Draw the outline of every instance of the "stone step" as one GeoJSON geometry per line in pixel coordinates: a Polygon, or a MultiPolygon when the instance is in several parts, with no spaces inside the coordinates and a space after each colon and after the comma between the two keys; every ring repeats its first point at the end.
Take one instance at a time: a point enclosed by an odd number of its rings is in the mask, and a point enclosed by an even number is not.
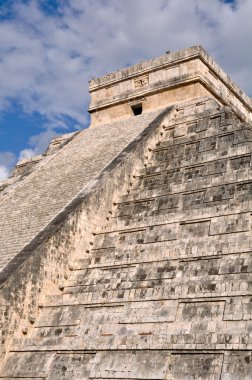
{"type": "MultiPolygon", "coordinates": [[[[37,368],[35,375],[42,375],[36,379],[44,379],[45,371],[40,372],[40,366],[37,365],[38,361],[46,368],[47,374],[46,379],[51,380],[56,378],[60,379],[66,376],[83,380],[90,379],[99,380],[118,379],[129,380],[160,380],[165,378],[170,379],[183,379],[189,372],[195,378],[207,378],[214,380],[219,379],[222,372],[229,375],[231,367],[233,377],[238,379],[242,373],[243,378],[249,378],[251,371],[251,353],[247,351],[235,350],[223,352],[220,348],[206,353],[201,347],[194,353],[190,348],[187,350],[180,349],[175,352],[164,350],[130,350],[120,349],[117,351],[112,350],[102,351],[59,351],[55,354],[51,352],[39,351],[35,356],[34,352],[15,352],[11,354],[2,371],[4,378],[9,380],[25,378],[30,380],[35,377],[27,377],[27,368],[30,363],[30,368],[37,368]],[[46,367],[49,360],[50,365],[50,369],[46,367]],[[15,375],[19,372],[21,378],[15,375]],[[81,372],[81,376],[77,377],[79,372],[81,372]],[[15,370],[19,367],[19,371],[15,370]]],[[[188,342],[191,338],[187,336],[188,342]]],[[[32,373],[29,368],[28,372],[32,373]]]]}
{"type": "Polygon", "coordinates": [[[47,349],[56,349],[56,341],[51,338],[57,335],[57,345],[61,350],[65,343],[65,350],[70,350],[73,343],[77,350],[82,346],[82,350],[92,350],[95,346],[105,350],[110,348],[109,344],[121,350],[123,345],[127,347],[132,346],[147,349],[151,343],[153,349],[160,349],[163,342],[163,349],[178,349],[177,343],[184,344],[184,349],[188,349],[190,344],[194,344],[193,348],[197,348],[197,344],[204,342],[205,349],[212,349],[231,348],[236,349],[252,345],[252,337],[250,331],[252,325],[250,312],[249,297],[244,297],[245,305],[240,298],[231,298],[227,301],[223,299],[191,300],[179,301],[169,300],[158,303],[149,301],[150,307],[149,309],[146,302],[136,304],[132,303],[122,306],[86,308],[81,305],[77,306],[68,306],[59,308],[51,326],[48,324],[44,326],[44,321],[48,320],[50,311],[46,310],[41,326],[35,328],[33,336],[25,340],[16,340],[15,350],[22,350],[23,347],[30,350],[47,349]],[[72,324],[66,312],[75,313],[78,319],[74,319],[72,324]],[[227,318],[230,312],[235,315],[236,320],[228,320],[227,318]],[[62,318],[67,317],[62,325],[62,318]],[[181,339],[181,328],[184,333],[181,339]]]}
{"type": "Polygon", "coordinates": [[[198,257],[187,259],[175,259],[157,260],[153,259],[150,261],[140,261],[133,257],[131,263],[116,265],[104,265],[96,264],[94,259],[94,264],[89,266],[81,266],[82,263],[79,264],[78,269],[69,273],[69,276],[66,282],[77,276],[91,276],[94,282],[97,274],[102,278],[102,274],[106,273],[106,271],[116,272],[116,278],[122,278],[117,273],[121,271],[125,277],[125,272],[132,269],[137,273],[141,267],[158,273],[161,272],[162,279],[165,274],[169,273],[169,276],[176,277],[193,276],[199,272],[204,274],[202,275],[237,273],[246,273],[252,271],[252,257],[251,252],[241,252],[239,253],[230,253],[220,256],[198,257]],[[95,274],[91,274],[93,270],[95,274]]]}
{"type": "MultiPolygon", "coordinates": [[[[221,206],[219,201],[213,203],[211,208],[209,204],[203,205],[205,206],[201,212],[197,212],[197,209],[191,212],[190,208],[184,215],[180,210],[176,214],[176,209],[164,209],[151,211],[147,210],[137,214],[134,218],[129,215],[121,216],[117,218],[111,218],[107,226],[103,228],[104,229],[97,234],[108,234],[116,232],[121,233],[133,230],[146,230],[147,234],[152,225],[157,232],[157,225],[174,223],[180,227],[181,224],[203,222],[206,220],[211,220],[219,215],[225,216],[230,215],[233,211],[234,215],[241,213],[251,212],[252,208],[252,201],[244,201],[239,204],[239,199],[228,203],[227,199],[221,206]]],[[[99,245],[96,245],[95,249],[99,249],[99,245]]],[[[114,245],[110,247],[116,247],[114,245]]],[[[102,246],[101,248],[106,248],[102,246]]]]}
{"type": "Polygon", "coordinates": [[[171,152],[169,148],[160,150],[154,151],[150,158],[146,162],[146,168],[159,166],[161,170],[167,170],[179,168],[184,167],[188,167],[200,164],[231,157],[244,155],[251,154],[252,148],[252,142],[247,142],[234,147],[231,143],[226,145],[225,149],[220,146],[217,150],[214,145],[211,150],[199,151],[199,143],[193,143],[183,146],[179,152],[173,151],[175,152],[171,152]]]}
{"type": "Polygon", "coordinates": [[[205,258],[215,256],[230,254],[234,253],[251,252],[252,250],[252,241],[249,233],[241,233],[238,240],[238,234],[234,233],[229,236],[225,234],[206,237],[199,239],[197,237],[190,239],[190,242],[186,239],[182,241],[170,241],[157,242],[150,244],[137,244],[125,246],[118,246],[117,248],[97,249],[92,251],[93,258],[92,265],[99,266],[128,265],[137,262],[147,262],[167,260],[186,259],[197,259],[201,257],[205,258]]]}
{"type": "Polygon", "coordinates": [[[168,246],[170,241],[180,241],[182,247],[190,238],[193,244],[195,238],[199,239],[206,239],[211,243],[212,236],[217,235],[225,235],[229,234],[230,239],[234,233],[237,239],[242,237],[246,241],[250,241],[250,236],[251,222],[250,211],[245,212],[234,214],[225,214],[208,218],[196,219],[191,219],[177,222],[172,220],[168,223],[152,224],[139,228],[133,228],[129,225],[127,228],[115,231],[109,231],[97,234],[95,237],[92,249],[103,249],[119,247],[127,248],[128,246],[141,244],[143,245],[152,244],[158,242],[168,242],[168,246]]]}
{"type": "MultiPolygon", "coordinates": [[[[85,278],[78,284],[74,282],[66,284],[62,290],[63,302],[70,303],[78,303],[86,305],[90,305],[114,303],[133,302],[144,300],[187,299],[193,298],[243,296],[252,294],[252,272],[239,273],[213,274],[206,277],[197,275],[189,277],[182,278],[173,278],[171,273],[166,279],[159,275],[153,275],[153,278],[125,280],[119,279],[111,279],[108,272],[107,282],[101,280],[89,286],[85,278]]],[[[57,295],[52,297],[46,298],[43,305],[49,306],[52,302],[55,306],[60,305],[61,298],[57,295]]]]}
{"type": "Polygon", "coordinates": [[[181,167],[173,170],[167,170],[161,171],[161,167],[158,166],[154,167],[154,173],[149,173],[144,169],[142,175],[136,176],[132,184],[132,190],[141,187],[143,191],[145,187],[152,187],[154,184],[157,187],[164,185],[171,186],[184,184],[184,186],[190,185],[199,186],[205,185],[208,186],[214,185],[223,180],[223,183],[228,182],[234,182],[238,180],[244,180],[248,179],[247,176],[252,177],[251,172],[251,154],[243,156],[233,156],[229,158],[221,159],[195,165],[185,167],[181,167]],[[196,183],[193,181],[197,180],[196,183]]]}
{"type": "MultiPolygon", "coordinates": [[[[194,142],[200,142],[200,151],[205,150],[209,150],[209,148],[212,148],[212,141],[217,140],[219,144],[221,143],[222,148],[229,144],[231,142],[234,146],[242,143],[247,142],[247,143],[252,141],[252,131],[250,125],[246,126],[244,123],[240,123],[236,126],[235,124],[224,125],[218,128],[216,128],[194,133],[188,133],[188,135],[184,129],[183,135],[175,136],[179,134],[179,129],[174,127],[174,134],[172,137],[170,131],[166,133],[171,135],[166,139],[165,132],[163,135],[161,141],[156,144],[156,148],[153,150],[165,149],[169,147],[173,150],[178,146],[194,142]],[[225,145],[222,144],[225,140],[225,145]]],[[[183,124],[180,128],[184,128],[183,124]]]]}
{"type": "MultiPolygon", "coordinates": [[[[188,263],[192,263],[191,266],[196,265],[196,267],[201,269],[206,275],[215,272],[215,274],[234,273],[242,273],[251,272],[252,268],[251,265],[251,251],[247,252],[227,253],[221,255],[207,256],[201,256],[184,259],[160,259],[151,257],[147,257],[139,259],[139,253],[131,256],[130,260],[121,264],[117,264],[113,256],[120,256],[120,252],[113,251],[100,253],[103,257],[108,256],[107,260],[96,260],[99,258],[99,252],[93,251],[94,256],[92,263],[88,266],[84,265],[84,260],[80,260],[76,261],[76,266],[74,270],[71,266],[71,272],[68,273],[66,280],[68,280],[71,275],[77,275],[83,271],[97,269],[110,270],[124,270],[130,267],[139,267],[139,265],[154,265],[154,267],[158,265],[170,265],[175,268],[178,265],[184,267],[188,263]]],[[[67,281],[61,284],[63,288],[67,281]]]]}
{"type": "MultiPolygon", "coordinates": [[[[172,212],[176,212],[180,213],[192,209],[192,205],[196,208],[201,208],[201,213],[204,214],[205,208],[209,209],[210,208],[214,210],[214,206],[225,206],[231,203],[234,208],[240,204],[242,209],[244,203],[251,204],[250,195],[252,191],[252,180],[244,181],[231,183],[227,183],[210,187],[203,187],[196,190],[158,195],[150,197],[144,197],[145,194],[142,194],[143,199],[128,199],[122,202],[116,203],[111,214],[110,218],[118,218],[123,220],[126,216],[136,218],[154,215],[160,211],[165,210],[168,214],[172,212]]],[[[211,213],[210,209],[205,212],[211,213]]]]}
{"type": "Polygon", "coordinates": [[[156,144],[157,149],[162,149],[168,147],[189,143],[195,141],[201,141],[206,139],[210,137],[217,137],[225,136],[228,134],[235,133],[237,137],[235,143],[242,142],[246,139],[246,141],[250,141],[252,136],[251,132],[250,127],[246,127],[244,123],[239,123],[238,125],[230,124],[216,125],[203,130],[198,126],[200,128],[192,128],[188,125],[184,124],[177,126],[172,130],[165,129],[162,137],[159,143],[156,144]]]}

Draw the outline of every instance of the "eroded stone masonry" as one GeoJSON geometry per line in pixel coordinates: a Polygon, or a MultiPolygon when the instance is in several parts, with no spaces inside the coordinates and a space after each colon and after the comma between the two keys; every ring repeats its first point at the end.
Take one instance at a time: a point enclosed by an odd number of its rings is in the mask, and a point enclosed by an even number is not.
{"type": "Polygon", "coordinates": [[[93,79],[90,85],[94,118],[90,129],[54,140],[44,155],[18,164],[12,175],[2,186],[0,205],[4,232],[0,279],[2,343],[0,377],[4,379],[72,380],[97,379],[238,380],[252,380],[252,235],[252,146],[251,101],[217,66],[201,47],[195,47],[134,66],[102,78],[93,79]],[[193,73],[196,66],[205,65],[203,72],[213,71],[216,83],[209,83],[202,73],[191,79],[183,73],[184,65],[193,73]],[[162,78],[173,70],[177,77],[162,78]],[[151,77],[159,78],[157,87],[151,77]],[[22,212],[29,215],[22,222],[22,212]],[[113,113],[114,106],[121,111],[113,113]],[[122,94],[116,92],[121,85],[122,94]]]}

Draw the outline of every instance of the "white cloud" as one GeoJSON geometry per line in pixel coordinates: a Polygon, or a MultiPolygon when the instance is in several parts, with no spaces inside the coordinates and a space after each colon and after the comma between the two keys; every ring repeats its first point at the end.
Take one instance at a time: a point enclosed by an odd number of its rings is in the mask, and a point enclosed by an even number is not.
{"type": "Polygon", "coordinates": [[[4,152],[0,152],[0,164],[2,164],[8,166],[12,165],[15,161],[15,156],[12,152],[6,151],[4,152]]]}
{"type": "Polygon", "coordinates": [[[35,153],[33,149],[23,149],[25,150],[21,150],[20,153],[18,160],[19,161],[24,159],[28,159],[36,155],[35,154],[35,153]]]}
{"type": "Polygon", "coordinates": [[[6,151],[4,152],[0,152],[0,180],[6,179],[9,175],[10,171],[16,160],[16,159],[15,155],[11,152],[6,151]]]}
{"type": "Polygon", "coordinates": [[[45,14],[41,9],[42,0],[32,0],[25,3],[17,0],[14,3],[15,17],[1,22],[0,27],[0,110],[5,111],[13,100],[18,100],[25,112],[38,112],[47,119],[47,124],[44,132],[33,137],[28,148],[39,154],[50,137],[54,137],[57,125],[67,127],[66,117],[75,120],[78,126],[84,126],[87,122],[87,110],[89,101],[88,88],[88,80],[94,76],[98,76],[135,62],[163,54],[168,50],[176,50],[201,43],[234,79],[251,95],[252,91],[252,78],[251,74],[252,58],[252,25],[251,21],[252,7],[252,0],[237,0],[235,11],[230,5],[218,0],[106,0],[61,0],[61,7],[56,15],[45,14]]]}
{"type": "Polygon", "coordinates": [[[7,178],[9,174],[9,172],[7,168],[5,167],[6,166],[0,165],[0,180],[3,180],[7,178]]]}
{"type": "Polygon", "coordinates": [[[87,88],[88,80],[95,75],[99,75],[136,61],[162,54],[167,50],[174,50],[201,43],[239,80],[244,88],[250,90],[252,81],[244,78],[250,71],[252,59],[251,45],[252,39],[252,25],[250,21],[252,2],[248,0],[238,0],[237,10],[233,11],[231,6],[217,0],[178,0],[174,1],[168,0],[118,0],[71,0],[62,3],[61,17],[45,15],[39,6],[40,1],[33,0],[27,3],[16,2],[15,9],[16,15],[14,20],[3,21],[0,26],[0,77],[1,81],[0,98],[6,108],[7,99],[17,98],[27,112],[37,111],[51,119],[60,119],[64,115],[70,116],[82,124],[86,121],[85,112],[89,101],[87,88]]]}
{"type": "Polygon", "coordinates": [[[54,130],[52,126],[44,131],[38,134],[31,137],[28,144],[34,148],[29,150],[31,150],[35,153],[33,154],[36,155],[41,153],[45,150],[49,143],[57,134],[54,130]]]}

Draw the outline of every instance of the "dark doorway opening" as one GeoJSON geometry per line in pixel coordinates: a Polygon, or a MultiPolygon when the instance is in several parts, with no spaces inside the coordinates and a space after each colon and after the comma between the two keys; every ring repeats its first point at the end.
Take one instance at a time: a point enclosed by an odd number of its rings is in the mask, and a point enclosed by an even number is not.
{"type": "Polygon", "coordinates": [[[138,104],[136,105],[135,105],[131,107],[134,115],[136,115],[134,116],[138,115],[142,114],[142,104],[138,104]]]}

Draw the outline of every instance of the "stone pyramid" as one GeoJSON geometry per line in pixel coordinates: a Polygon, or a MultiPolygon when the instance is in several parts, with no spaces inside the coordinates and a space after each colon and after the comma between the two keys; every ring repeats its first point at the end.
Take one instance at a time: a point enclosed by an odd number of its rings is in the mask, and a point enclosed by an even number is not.
{"type": "Polygon", "coordinates": [[[10,178],[1,185],[0,201],[1,285],[1,333],[2,347],[0,379],[70,380],[145,379],[189,380],[193,379],[222,380],[252,379],[252,247],[251,224],[252,200],[252,150],[251,101],[212,60],[201,47],[194,47],[133,66],[91,81],[91,128],[53,140],[44,155],[18,164],[10,178]]]}

